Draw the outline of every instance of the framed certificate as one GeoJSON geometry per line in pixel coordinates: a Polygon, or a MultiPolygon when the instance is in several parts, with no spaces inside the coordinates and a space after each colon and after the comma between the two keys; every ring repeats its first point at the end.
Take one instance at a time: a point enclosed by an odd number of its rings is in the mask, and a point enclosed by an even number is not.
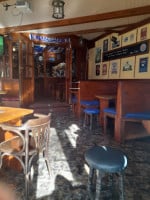
{"type": "Polygon", "coordinates": [[[109,62],[103,62],[101,65],[101,78],[103,79],[107,79],[108,78],[109,68],[109,62]]]}
{"type": "Polygon", "coordinates": [[[131,44],[136,43],[137,39],[137,29],[135,29],[133,30],[128,32],[122,35],[122,46],[130,45],[131,44]]]}
{"type": "Polygon", "coordinates": [[[135,78],[144,78],[142,79],[146,78],[150,78],[150,55],[148,54],[143,54],[145,55],[137,56],[136,57],[136,61],[135,74],[135,78]]]}
{"type": "Polygon", "coordinates": [[[114,60],[110,61],[109,72],[109,78],[112,79],[118,79],[120,75],[120,59],[116,59],[118,60],[114,60]]]}
{"type": "Polygon", "coordinates": [[[147,24],[138,28],[137,40],[140,41],[141,41],[145,40],[150,39],[150,24],[147,24]]]}
{"type": "Polygon", "coordinates": [[[126,79],[130,78],[134,78],[135,68],[135,56],[131,57],[129,57],[127,58],[121,59],[121,65],[120,78],[126,78],[126,79]]]}

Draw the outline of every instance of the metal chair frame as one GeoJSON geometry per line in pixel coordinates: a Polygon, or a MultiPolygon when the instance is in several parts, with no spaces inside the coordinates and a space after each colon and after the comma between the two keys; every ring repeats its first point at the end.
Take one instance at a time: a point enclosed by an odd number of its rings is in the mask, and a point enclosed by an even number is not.
{"type": "Polygon", "coordinates": [[[37,118],[30,119],[26,122],[20,126],[15,126],[7,124],[0,124],[0,126],[4,131],[8,131],[13,133],[15,135],[11,139],[4,141],[0,143],[0,168],[2,167],[3,157],[6,156],[12,156],[17,159],[20,163],[23,169],[25,176],[25,199],[27,200],[28,198],[28,188],[31,171],[31,165],[34,158],[34,157],[40,153],[43,153],[43,157],[44,157],[49,174],[50,174],[50,167],[48,157],[48,145],[49,141],[50,129],[51,114],[46,115],[38,114],[34,114],[34,118],[35,116],[37,118]],[[34,146],[32,143],[32,149],[29,148],[31,139],[32,138],[34,142],[34,146]],[[13,142],[15,145],[15,142],[19,142],[19,145],[14,147],[12,146],[13,142]],[[18,148],[19,150],[16,149],[18,148]]]}

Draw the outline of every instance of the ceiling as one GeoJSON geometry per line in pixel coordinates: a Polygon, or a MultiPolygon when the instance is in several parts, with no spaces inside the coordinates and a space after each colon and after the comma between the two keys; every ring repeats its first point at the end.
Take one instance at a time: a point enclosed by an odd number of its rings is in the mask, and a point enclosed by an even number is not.
{"type": "Polygon", "coordinates": [[[150,0],[125,0],[123,1],[117,0],[64,0],[65,4],[64,11],[65,9],[65,18],[61,20],[57,20],[52,18],[52,7],[51,5],[53,0],[29,0],[31,6],[26,13],[19,9],[14,6],[9,6],[7,12],[4,6],[7,2],[7,4],[12,5],[16,3],[16,0],[0,0],[0,34],[6,34],[19,31],[24,32],[36,33],[41,34],[47,34],[51,36],[73,35],[77,35],[88,40],[92,40],[104,34],[111,32],[119,32],[127,28],[131,28],[141,21],[146,20],[146,22],[150,22],[150,0]]]}

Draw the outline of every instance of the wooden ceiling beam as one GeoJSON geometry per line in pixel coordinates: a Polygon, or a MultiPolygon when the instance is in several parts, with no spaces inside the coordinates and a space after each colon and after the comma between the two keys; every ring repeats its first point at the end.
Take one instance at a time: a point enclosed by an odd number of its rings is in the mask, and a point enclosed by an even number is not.
{"type": "Polygon", "coordinates": [[[146,6],[142,7],[138,7],[124,10],[116,11],[105,13],[98,14],[89,16],[85,16],[81,17],[66,19],[53,21],[47,22],[43,23],[45,22],[40,23],[24,25],[20,26],[9,27],[3,28],[0,29],[0,33],[7,33],[11,32],[24,31],[37,29],[50,28],[66,26],[81,24],[94,22],[101,21],[110,20],[120,18],[130,17],[134,16],[150,14],[150,6],[146,6]]]}

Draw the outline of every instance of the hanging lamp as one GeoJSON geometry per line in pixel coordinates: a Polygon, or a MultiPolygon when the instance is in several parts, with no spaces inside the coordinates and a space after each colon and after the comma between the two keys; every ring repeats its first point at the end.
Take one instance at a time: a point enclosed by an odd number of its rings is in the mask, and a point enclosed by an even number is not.
{"type": "Polygon", "coordinates": [[[56,19],[63,19],[64,17],[64,3],[65,5],[64,1],[60,0],[53,0],[52,4],[53,8],[53,13],[52,17],[56,19]]]}

